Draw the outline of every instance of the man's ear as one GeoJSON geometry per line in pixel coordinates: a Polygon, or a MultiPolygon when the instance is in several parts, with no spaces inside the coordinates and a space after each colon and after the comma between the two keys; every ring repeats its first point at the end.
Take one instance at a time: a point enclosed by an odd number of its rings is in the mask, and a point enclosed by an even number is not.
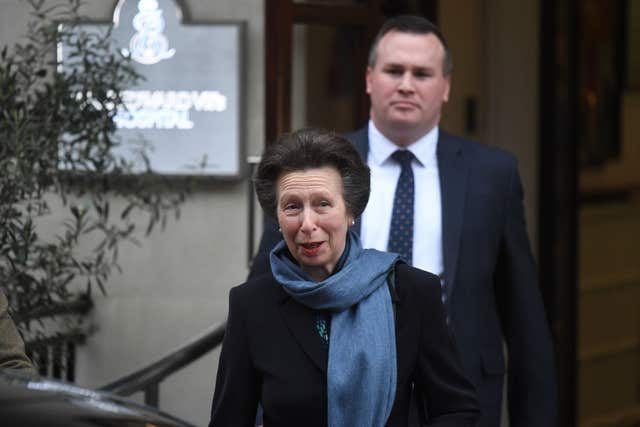
{"type": "Polygon", "coordinates": [[[365,77],[366,83],[366,92],[367,94],[371,94],[371,80],[372,76],[371,75],[373,71],[373,69],[369,66],[368,65],[366,72],[366,79],[365,77]]]}
{"type": "Polygon", "coordinates": [[[443,77],[446,81],[446,85],[443,94],[443,99],[442,99],[444,103],[447,103],[449,100],[451,85],[451,74],[447,75],[449,76],[443,77]]]}

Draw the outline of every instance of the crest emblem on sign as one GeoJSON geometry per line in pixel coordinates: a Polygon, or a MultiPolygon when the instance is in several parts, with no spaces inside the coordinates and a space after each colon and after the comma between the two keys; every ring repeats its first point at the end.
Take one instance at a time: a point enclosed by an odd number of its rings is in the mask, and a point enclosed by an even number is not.
{"type": "Polygon", "coordinates": [[[165,22],[162,10],[158,8],[158,2],[155,0],[140,0],[138,4],[138,12],[133,19],[133,27],[138,32],[130,39],[129,47],[132,59],[142,64],[151,65],[174,56],[176,49],[169,49],[169,42],[166,36],[162,33],[165,26],[165,22]]]}

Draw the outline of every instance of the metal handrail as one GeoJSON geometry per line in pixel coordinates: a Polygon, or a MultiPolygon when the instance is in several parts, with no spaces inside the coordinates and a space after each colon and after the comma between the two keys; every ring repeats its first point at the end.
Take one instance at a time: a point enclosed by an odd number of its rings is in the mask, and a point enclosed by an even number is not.
{"type": "Polygon", "coordinates": [[[190,342],[147,366],[99,388],[98,390],[110,392],[123,396],[128,396],[137,392],[144,391],[146,404],[151,406],[158,407],[159,383],[167,377],[206,354],[222,343],[226,326],[225,322],[206,331],[200,336],[195,338],[190,342]]]}
{"type": "MultiPolygon", "coordinates": [[[[145,403],[151,406],[158,407],[159,401],[159,385],[162,380],[214,349],[222,343],[226,327],[226,321],[220,325],[212,328],[190,342],[153,363],[141,369],[103,386],[98,389],[124,396],[129,396],[135,393],[143,391],[145,403]]],[[[249,166],[248,217],[248,264],[251,268],[254,250],[254,237],[255,229],[254,224],[256,212],[252,178],[255,167],[261,160],[260,156],[249,156],[246,160],[249,166]]]]}

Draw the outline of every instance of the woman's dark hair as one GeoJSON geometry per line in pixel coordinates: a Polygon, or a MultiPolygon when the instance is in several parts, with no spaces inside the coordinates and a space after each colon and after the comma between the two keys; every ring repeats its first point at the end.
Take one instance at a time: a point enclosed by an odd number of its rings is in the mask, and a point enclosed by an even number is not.
{"type": "Polygon", "coordinates": [[[361,215],[369,199],[370,187],[370,171],[351,142],[341,136],[326,130],[314,128],[306,128],[288,134],[284,134],[273,144],[266,148],[261,161],[254,176],[254,186],[260,204],[267,215],[276,217],[277,205],[277,182],[282,175],[287,173],[328,166],[334,167],[339,173],[342,179],[343,195],[347,211],[356,218],[361,215]]]}

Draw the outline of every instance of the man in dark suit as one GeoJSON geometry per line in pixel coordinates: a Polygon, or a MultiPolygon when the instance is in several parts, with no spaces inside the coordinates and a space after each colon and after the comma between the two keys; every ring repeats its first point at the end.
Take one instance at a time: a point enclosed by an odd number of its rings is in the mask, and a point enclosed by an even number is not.
{"type": "MultiPolygon", "coordinates": [[[[503,382],[506,373],[503,340],[508,350],[508,397],[510,426],[515,427],[553,427],[556,422],[556,392],[552,341],[542,302],[525,223],[522,188],[515,157],[508,153],[447,134],[438,127],[443,104],[448,101],[452,63],[447,43],[437,27],[421,17],[403,16],[390,19],[384,24],[372,45],[366,77],[367,90],[371,100],[370,120],[367,126],[348,135],[370,167],[372,191],[368,206],[356,225],[364,246],[383,250],[399,248],[393,237],[397,211],[413,218],[409,225],[408,251],[402,254],[415,266],[433,272],[441,277],[442,295],[450,327],[455,335],[466,373],[477,389],[482,413],[480,427],[498,427],[500,422],[503,382]],[[411,151],[409,170],[395,162],[394,151],[411,151]],[[410,203],[398,207],[398,188],[409,189],[410,203]]],[[[281,238],[274,223],[268,222],[250,276],[268,271],[268,252],[281,238]]]]}

